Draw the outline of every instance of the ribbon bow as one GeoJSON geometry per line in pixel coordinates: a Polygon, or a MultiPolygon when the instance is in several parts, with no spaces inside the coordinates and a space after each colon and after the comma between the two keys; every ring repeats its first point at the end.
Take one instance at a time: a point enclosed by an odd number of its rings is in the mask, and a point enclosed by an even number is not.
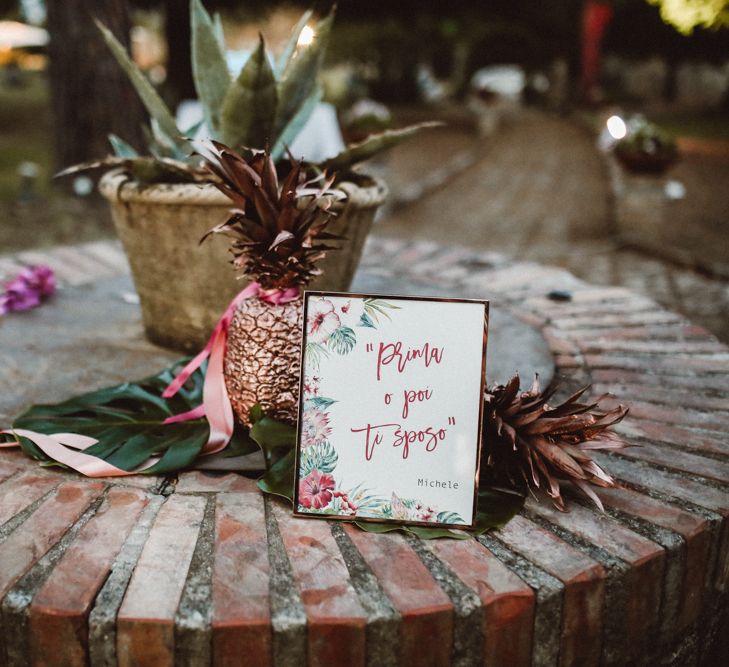
{"type": "MultiPolygon", "coordinates": [[[[265,290],[255,281],[242,290],[230,303],[215,327],[207,343],[201,352],[188,363],[163,392],[162,397],[167,398],[174,396],[194,372],[209,358],[203,386],[203,403],[190,411],[167,418],[164,424],[206,418],[210,429],[209,438],[199,454],[210,455],[219,452],[229,443],[234,431],[234,416],[224,379],[224,362],[229,326],[237,309],[244,300],[255,297],[272,305],[284,304],[300,298],[299,288],[265,290]]],[[[43,434],[23,429],[0,431],[5,434],[13,434],[30,439],[49,457],[89,477],[125,476],[139,473],[150,468],[158,462],[160,457],[152,457],[131,471],[123,470],[97,457],[85,454],[84,450],[98,442],[92,437],[70,433],[43,434]]],[[[18,442],[0,443],[0,447],[18,447],[18,442]]]]}

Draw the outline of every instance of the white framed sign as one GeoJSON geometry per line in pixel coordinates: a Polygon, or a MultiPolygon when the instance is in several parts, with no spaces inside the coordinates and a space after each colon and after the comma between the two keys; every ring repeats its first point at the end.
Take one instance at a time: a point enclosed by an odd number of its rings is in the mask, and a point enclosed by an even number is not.
{"type": "Polygon", "coordinates": [[[488,301],[334,293],[309,291],[304,294],[304,325],[294,500],[295,515],[454,527],[473,527],[475,518],[482,425],[488,319],[488,301]]]}

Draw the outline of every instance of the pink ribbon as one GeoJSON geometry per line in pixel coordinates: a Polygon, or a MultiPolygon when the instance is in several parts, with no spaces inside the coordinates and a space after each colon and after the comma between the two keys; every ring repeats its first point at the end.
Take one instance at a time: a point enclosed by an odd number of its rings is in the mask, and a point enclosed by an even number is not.
{"type": "MultiPolygon", "coordinates": [[[[272,305],[284,304],[300,298],[299,288],[264,290],[255,281],[242,290],[231,302],[215,327],[206,345],[200,353],[189,362],[163,392],[162,397],[167,398],[174,396],[189,378],[209,356],[209,361],[203,385],[203,401],[201,405],[187,412],[172,416],[164,420],[165,424],[188,421],[205,417],[208,422],[210,431],[208,440],[201,451],[201,455],[213,455],[225,448],[233,435],[234,427],[234,416],[224,379],[224,361],[229,327],[236,310],[243,300],[254,297],[272,305]]],[[[132,471],[126,471],[110,464],[97,457],[82,453],[89,447],[99,441],[87,436],[63,433],[48,435],[22,429],[0,431],[0,433],[27,437],[51,458],[89,477],[119,476],[136,474],[150,468],[160,460],[158,456],[150,458],[132,471]]],[[[18,446],[19,442],[0,443],[0,447],[18,446]]]]}
{"type": "MultiPolygon", "coordinates": [[[[95,456],[85,454],[84,450],[98,442],[95,438],[77,434],[60,433],[48,435],[24,429],[0,430],[1,434],[25,437],[29,439],[47,455],[51,458],[89,477],[99,477],[122,476],[137,474],[153,466],[159,461],[160,457],[152,457],[133,470],[127,471],[112,465],[95,456]]],[[[19,441],[0,443],[0,448],[14,447],[19,446],[19,441]]]]}

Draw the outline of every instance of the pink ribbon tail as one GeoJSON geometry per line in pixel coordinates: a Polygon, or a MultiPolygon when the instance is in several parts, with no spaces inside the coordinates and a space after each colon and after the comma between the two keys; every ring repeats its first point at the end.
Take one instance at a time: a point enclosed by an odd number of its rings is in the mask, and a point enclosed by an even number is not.
{"type": "Polygon", "coordinates": [[[162,393],[162,398],[169,398],[175,395],[189,378],[202,364],[211,354],[213,345],[220,331],[225,331],[227,336],[227,330],[233,315],[241,302],[246,299],[259,294],[261,289],[260,284],[254,282],[249,285],[240,292],[230,303],[216,325],[207,343],[201,352],[192,359],[162,393]]]}
{"type": "MultiPolygon", "coordinates": [[[[267,303],[277,306],[300,298],[299,288],[290,288],[283,290],[262,290],[259,283],[251,283],[234,298],[215,327],[206,345],[200,353],[188,363],[163,392],[162,397],[167,398],[174,396],[189,378],[209,356],[209,361],[203,385],[203,403],[192,410],[166,418],[163,423],[168,424],[206,418],[210,428],[208,440],[202,449],[201,455],[214,454],[224,449],[232,437],[234,429],[234,415],[224,380],[224,363],[229,325],[235,312],[243,300],[256,296],[267,303]]],[[[133,475],[147,470],[160,461],[160,456],[152,456],[131,471],[124,470],[84,451],[98,442],[95,438],[78,434],[60,433],[48,435],[24,429],[1,430],[0,433],[29,439],[49,457],[89,477],[104,477],[133,475]]],[[[19,441],[0,443],[0,448],[15,447],[20,445],[19,441]]]]}
{"type": "Polygon", "coordinates": [[[180,373],[163,392],[162,397],[167,398],[173,396],[208,356],[209,360],[203,386],[203,404],[187,412],[167,418],[164,423],[176,423],[205,417],[209,423],[210,431],[208,440],[202,450],[201,455],[213,454],[223,450],[232,437],[234,429],[234,415],[224,378],[224,362],[229,327],[236,310],[243,300],[254,297],[272,305],[278,305],[290,302],[300,298],[300,290],[295,288],[263,290],[259,283],[251,283],[234,298],[215,327],[205,347],[180,373]]]}
{"type": "Polygon", "coordinates": [[[277,289],[269,290],[260,290],[258,295],[259,299],[272,305],[281,305],[298,299],[301,295],[300,288],[292,287],[282,290],[277,289]]]}
{"type": "MultiPolygon", "coordinates": [[[[83,450],[98,442],[93,438],[77,434],[62,433],[47,435],[24,429],[2,430],[0,433],[28,438],[49,457],[89,477],[100,477],[125,476],[137,474],[153,466],[159,461],[159,457],[152,457],[133,470],[127,471],[112,465],[95,456],[85,454],[83,450]]],[[[0,447],[10,447],[19,446],[20,442],[0,443],[0,447]]]]}
{"type": "Polygon", "coordinates": [[[178,423],[198,419],[205,417],[205,406],[201,404],[192,410],[166,418],[163,422],[165,424],[178,423]]]}

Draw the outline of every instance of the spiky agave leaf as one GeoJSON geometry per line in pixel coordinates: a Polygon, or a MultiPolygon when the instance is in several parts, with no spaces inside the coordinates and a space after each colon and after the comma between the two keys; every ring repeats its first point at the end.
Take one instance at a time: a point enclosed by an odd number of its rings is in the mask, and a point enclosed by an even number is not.
{"type": "Polygon", "coordinates": [[[336,249],[329,243],[340,239],[326,230],[334,215],[332,204],[347,197],[344,193],[332,188],[333,178],[325,179],[315,188],[308,182],[301,163],[292,162],[290,170],[282,182],[279,181],[274,162],[270,153],[251,151],[245,157],[219,142],[213,142],[207,146],[206,165],[217,188],[228,197],[234,205],[227,219],[208,233],[225,233],[233,238],[231,249],[234,257],[234,266],[244,274],[260,283],[264,289],[280,289],[308,284],[320,271],[316,266],[329,250],[336,249]]]}
{"type": "Polygon", "coordinates": [[[171,183],[206,182],[210,177],[191,164],[168,158],[141,156],[131,157],[109,156],[102,159],[82,163],[65,169],[55,174],[55,178],[63,177],[90,170],[102,168],[121,168],[138,182],[146,184],[163,183],[171,183]]]}
{"type": "Polygon", "coordinates": [[[553,388],[542,393],[537,377],[528,391],[520,391],[520,380],[517,374],[507,384],[493,387],[485,395],[484,424],[485,442],[484,446],[485,470],[496,478],[534,490],[542,489],[549,495],[557,508],[564,511],[565,507],[560,485],[569,481],[582,491],[602,510],[602,503],[590,485],[609,487],[615,485],[614,479],[591,458],[590,450],[614,450],[627,445],[608,429],[624,418],[628,411],[623,405],[607,411],[600,410],[599,403],[603,396],[591,403],[581,403],[580,399],[590,387],[584,387],[555,407],[548,402],[555,392],[553,388]]]}
{"type": "Polygon", "coordinates": [[[440,127],[444,124],[437,121],[428,121],[395,129],[387,130],[371,135],[358,143],[348,145],[343,151],[321,163],[320,167],[324,169],[337,170],[344,170],[373,157],[379,153],[395,146],[405,140],[410,138],[422,130],[440,127]]]}

